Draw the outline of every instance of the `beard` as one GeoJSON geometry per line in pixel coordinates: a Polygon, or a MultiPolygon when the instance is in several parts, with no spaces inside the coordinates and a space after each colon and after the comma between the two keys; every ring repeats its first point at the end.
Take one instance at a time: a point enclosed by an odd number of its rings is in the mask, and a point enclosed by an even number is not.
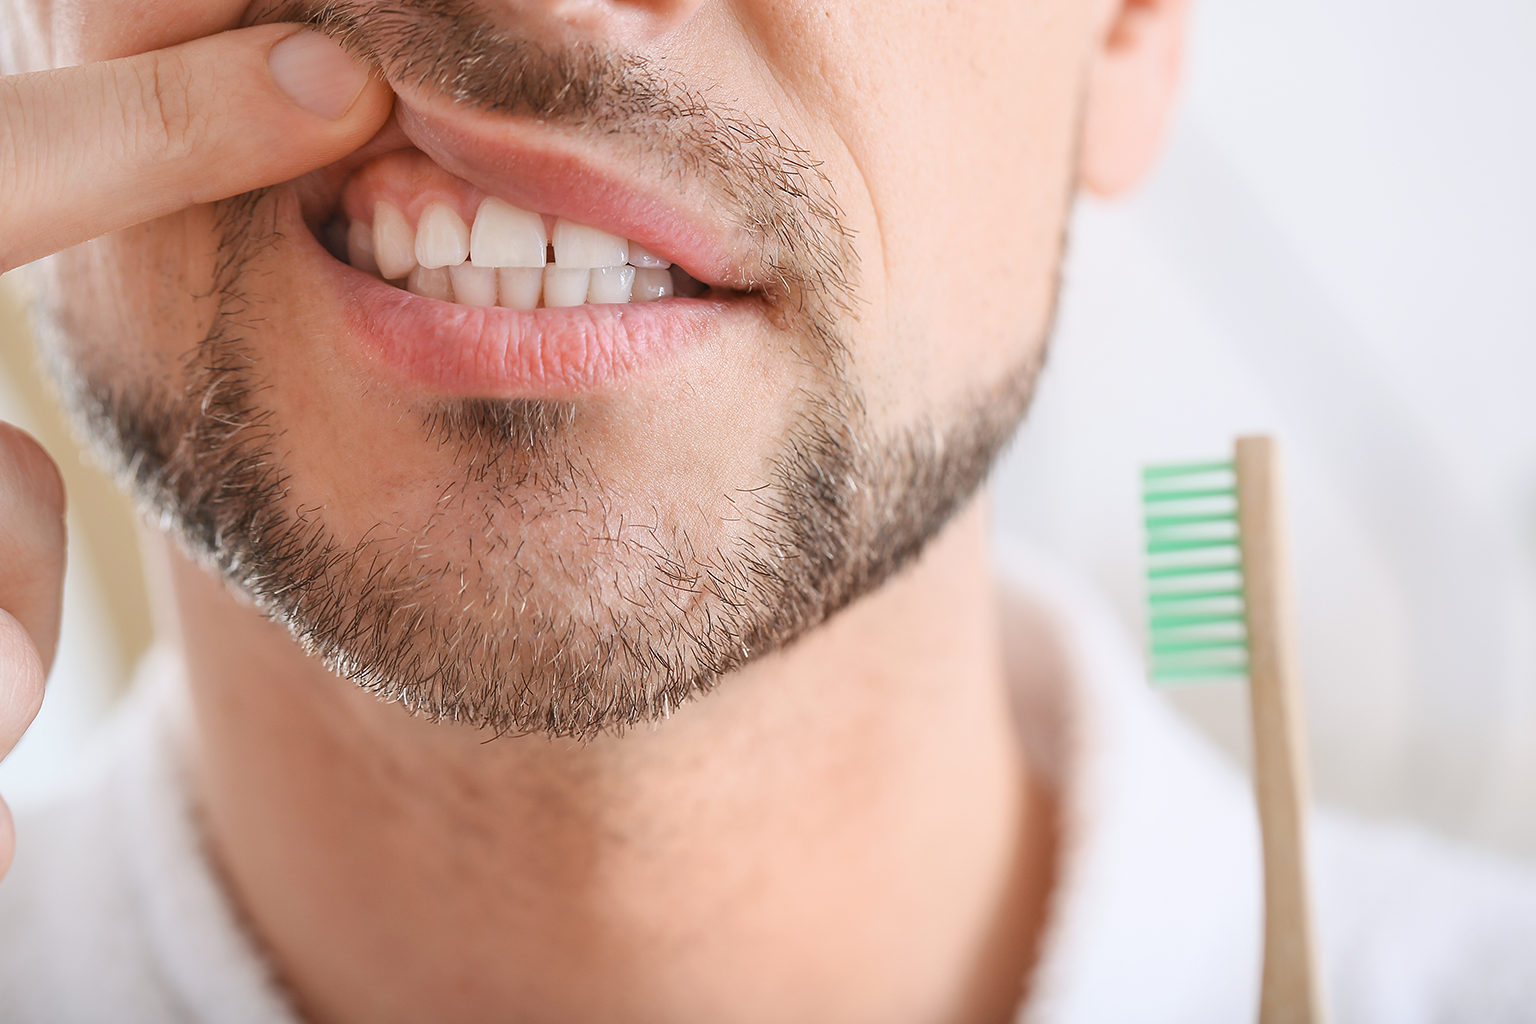
{"type": "Polygon", "coordinates": [[[219,204],[218,315],[173,382],[130,385],[86,367],[54,367],[67,403],[103,458],[162,528],[335,672],[419,714],[507,733],[586,737],[660,719],[750,661],[788,645],[907,565],[975,491],[1027,408],[1039,366],[1032,356],[939,423],[924,421],[881,432],[870,423],[843,334],[856,309],[857,256],[828,182],[807,153],[767,127],[713,107],[633,59],[593,50],[550,50],[500,35],[470,8],[441,0],[413,0],[389,9],[284,5],[279,14],[329,29],[389,70],[480,107],[623,136],[709,190],[721,210],[755,231],[764,252],[762,297],[786,349],[800,354],[807,373],[752,479],[711,482],[729,513],[689,517],[637,506],[596,469],[589,407],[577,401],[460,399],[415,409],[422,442],[442,455],[441,501],[413,518],[351,535],[294,496],[288,428],[263,397],[269,386],[261,356],[252,280],[276,243],[276,191],[254,193],[219,204]]]}

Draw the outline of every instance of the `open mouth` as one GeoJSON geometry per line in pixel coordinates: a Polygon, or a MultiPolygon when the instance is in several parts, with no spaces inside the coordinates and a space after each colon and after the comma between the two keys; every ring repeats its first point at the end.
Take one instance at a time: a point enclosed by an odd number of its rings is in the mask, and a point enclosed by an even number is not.
{"type": "Polygon", "coordinates": [[[571,397],[615,384],[709,338],[724,339],[763,321],[768,301],[750,271],[757,248],[696,195],[686,204],[673,183],[628,173],[621,162],[567,151],[545,131],[525,137],[518,125],[477,123],[466,129],[446,117],[427,121],[401,105],[394,120],[364,149],[295,183],[296,213],[313,240],[287,272],[319,285],[339,303],[338,338],[350,338],[366,361],[431,392],[504,398],[571,397]]]}
{"type": "Polygon", "coordinates": [[[671,260],[630,239],[562,217],[523,209],[451,176],[418,150],[401,150],[374,159],[354,173],[343,187],[341,204],[316,234],[333,256],[355,268],[418,296],[469,306],[519,310],[652,302],[704,296],[711,289],[671,260]]]}

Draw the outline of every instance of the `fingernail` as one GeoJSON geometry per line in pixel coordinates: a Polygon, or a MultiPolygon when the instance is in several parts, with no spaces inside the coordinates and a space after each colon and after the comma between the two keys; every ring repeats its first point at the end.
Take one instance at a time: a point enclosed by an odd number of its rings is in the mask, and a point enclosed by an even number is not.
{"type": "Polygon", "coordinates": [[[332,39],[313,31],[301,31],[277,43],[269,52],[269,70],[276,84],[300,107],[325,118],[335,119],[347,112],[367,84],[370,72],[366,65],[357,61],[332,39]]]}

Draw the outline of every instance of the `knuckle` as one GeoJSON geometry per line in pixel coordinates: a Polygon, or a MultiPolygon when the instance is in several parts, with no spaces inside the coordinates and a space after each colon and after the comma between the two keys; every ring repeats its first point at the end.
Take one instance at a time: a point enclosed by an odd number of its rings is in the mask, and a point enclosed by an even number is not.
{"type": "Polygon", "coordinates": [[[197,148],[197,141],[202,133],[203,123],[193,99],[194,92],[191,69],[178,55],[161,52],[142,64],[133,65],[134,80],[132,93],[126,98],[131,119],[135,122],[143,143],[152,153],[173,160],[186,156],[197,148]]]}

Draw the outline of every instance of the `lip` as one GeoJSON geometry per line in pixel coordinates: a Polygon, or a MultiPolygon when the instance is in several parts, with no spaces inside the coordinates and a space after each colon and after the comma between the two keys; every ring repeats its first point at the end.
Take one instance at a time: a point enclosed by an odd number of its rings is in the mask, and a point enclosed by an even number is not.
{"type": "MultiPolygon", "coordinates": [[[[387,79],[395,95],[395,111],[380,136],[330,169],[334,172],[357,167],[364,154],[379,155],[402,145],[401,135],[450,173],[491,195],[530,211],[561,217],[631,240],[679,266],[711,288],[745,292],[759,291],[779,280],[762,245],[726,205],[713,202],[702,185],[689,186],[688,175],[656,152],[655,142],[605,131],[588,132],[528,117],[489,113],[441,94],[415,87],[394,74],[387,79]],[[636,173],[639,163],[649,164],[650,173],[636,173]]],[[[244,24],[290,21],[324,23],[323,5],[305,0],[283,0],[247,8],[244,24]]]]}
{"type": "Polygon", "coordinates": [[[483,113],[448,102],[410,96],[398,90],[393,123],[372,143],[324,173],[338,189],[352,170],[377,156],[413,144],[447,172],[522,208],[565,218],[626,237],[682,267],[713,290],[707,296],[640,303],[518,310],[460,305],[414,295],[337,260],[314,237],[297,205],[287,213],[289,237],[299,242],[318,282],[339,302],[344,325],[368,361],[413,388],[441,395],[506,399],[571,398],[612,388],[703,338],[760,314],[763,296],[752,294],[754,274],[742,257],[756,250],[740,232],[686,203],[678,182],[646,180],[600,140],[597,145],[568,130],[483,113]]]}
{"type": "Polygon", "coordinates": [[[687,190],[677,175],[636,173],[634,165],[624,159],[623,148],[605,136],[596,146],[579,132],[521,119],[489,114],[437,97],[421,97],[397,85],[396,121],[406,137],[446,171],[515,206],[585,224],[631,240],[686,269],[693,276],[710,287],[749,291],[760,286],[751,259],[759,249],[718,210],[698,209],[702,189],[687,190]]]}
{"type": "Polygon", "coordinates": [[[304,226],[296,204],[287,205],[285,235],[300,248],[295,254],[300,278],[314,281],[339,304],[344,331],[366,361],[412,389],[443,396],[507,399],[570,399],[623,386],[632,377],[660,364],[706,335],[722,331],[751,316],[751,303],[738,300],[676,298],[657,302],[517,310],[459,305],[414,295],[334,259],[304,226]]]}

